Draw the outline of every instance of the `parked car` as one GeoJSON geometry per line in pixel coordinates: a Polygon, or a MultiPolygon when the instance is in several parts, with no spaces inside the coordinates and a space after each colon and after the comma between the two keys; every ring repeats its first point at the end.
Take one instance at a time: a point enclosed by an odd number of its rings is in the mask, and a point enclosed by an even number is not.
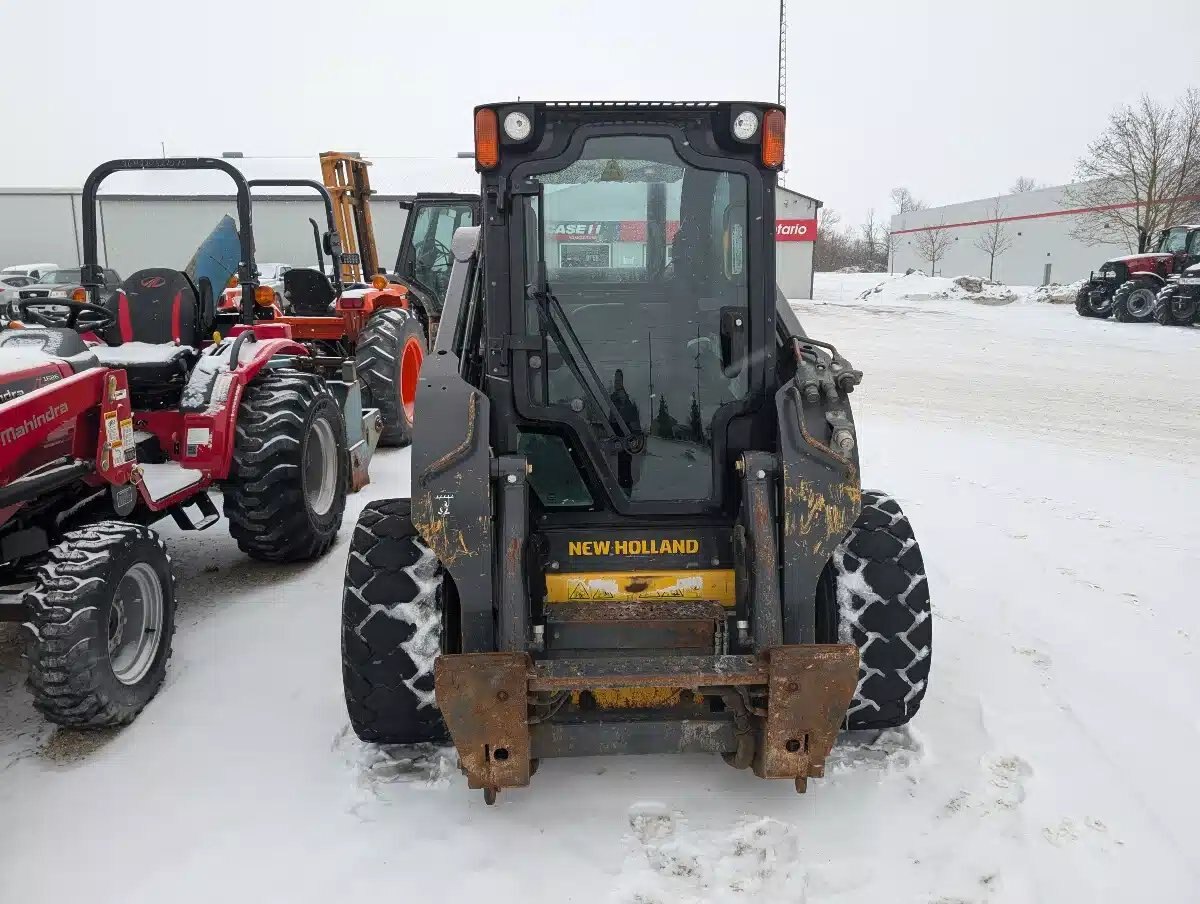
{"type": "Polygon", "coordinates": [[[48,263],[42,263],[38,264],[26,264],[14,265],[0,269],[0,276],[31,276],[36,280],[46,273],[53,270],[59,269],[58,264],[48,263]]]}
{"type": "MultiPolygon", "coordinates": [[[[81,272],[79,268],[71,269],[55,269],[44,273],[38,281],[17,289],[17,298],[10,302],[7,309],[10,318],[20,317],[17,308],[17,300],[69,298],[74,290],[81,286],[81,272]]],[[[101,301],[105,300],[118,289],[122,281],[116,271],[106,268],[103,272],[104,285],[101,291],[101,301]]]]}
{"type": "Polygon", "coordinates": [[[18,298],[17,290],[38,281],[33,277],[13,274],[0,274],[0,315],[8,316],[10,304],[14,304],[18,298]]]}

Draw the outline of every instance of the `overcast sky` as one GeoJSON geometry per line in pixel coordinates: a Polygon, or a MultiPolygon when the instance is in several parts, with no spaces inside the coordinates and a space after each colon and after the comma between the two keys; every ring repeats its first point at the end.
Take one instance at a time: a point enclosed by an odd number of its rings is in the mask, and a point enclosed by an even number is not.
{"type": "MultiPolygon", "coordinates": [[[[777,0],[453,0],[441,3],[410,0],[202,0],[196,4],[150,0],[0,0],[0,185],[79,186],[91,166],[110,157],[160,154],[215,154],[232,149],[255,155],[313,156],[325,149],[361,150],[366,156],[449,156],[471,145],[471,109],[475,103],[515,99],[775,99],[777,0]]],[[[889,214],[888,191],[901,183],[935,205],[1002,193],[1019,174],[1053,184],[1069,180],[1075,159],[1114,106],[1146,92],[1166,102],[1200,81],[1200,21],[1195,0],[942,2],[790,2],[787,183],[858,222],[870,206],[889,214]]]]}

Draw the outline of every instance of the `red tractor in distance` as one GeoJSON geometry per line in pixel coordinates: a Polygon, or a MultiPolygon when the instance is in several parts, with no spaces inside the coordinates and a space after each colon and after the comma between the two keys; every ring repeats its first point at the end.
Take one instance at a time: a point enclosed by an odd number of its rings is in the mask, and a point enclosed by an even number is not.
{"type": "Polygon", "coordinates": [[[365,463],[378,435],[376,410],[363,411],[353,369],[342,382],[324,378],[320,361],[290,335],[286,325],[255,318],[256,305],[243,306],[234,323],[219,320],[212,281],[168,268],[139,269],[101,304],[95,195],[105,177],[122,170],[222,170],[235,181],[239,222],[239,277],[247,297],[259,297],[248,185],[239,171],[221,159],[112,160],[90,174],[83,191],[84,291],[70,299],[37,299],[37,304],[66,308],[66,318],[51,317],[22,301],[21,316],[38,327],[10,321],[0,332],[0,619],[25,623],[29,681],[36,708],[59,724],[88,727],[126,724],[153,698],[163,680],[174,627],[175,585],[165,548],[149,525],[169,515],[183,530],[205,530],[220,518],[209,491],[220,488],[231,535],[251,558],[279,562],[310,560],[329,550],[340,527],[354,459],[365,463]]]}
{"type": "Polygon", "coordinates": [[[1147,323],[1154,319],[1156,298],[1171,276],[1179,274],[1200,260],[1200,225],[1177,225],[1161,231],[1152,251],[1110,259],[1102,265],[1098,274],[1094,273],[1078,292],[1075,303],[1078,314],[1085,317],[1106,318],[1110,316],[1119,322],[1147,323]]]}

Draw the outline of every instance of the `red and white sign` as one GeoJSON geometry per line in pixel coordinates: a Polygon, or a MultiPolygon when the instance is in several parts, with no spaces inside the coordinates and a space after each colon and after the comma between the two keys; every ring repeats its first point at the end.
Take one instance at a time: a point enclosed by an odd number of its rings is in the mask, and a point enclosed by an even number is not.
{"type": "Polygon", "coordinates": [[[812,219],[780,219],[776,221],[776,242],[815,242],[817,227],[817,219],[812,219]]]}

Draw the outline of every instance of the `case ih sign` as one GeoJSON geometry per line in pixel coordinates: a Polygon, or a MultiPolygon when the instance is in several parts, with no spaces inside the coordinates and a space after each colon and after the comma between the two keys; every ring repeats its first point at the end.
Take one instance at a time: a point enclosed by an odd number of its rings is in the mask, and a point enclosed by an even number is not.
{"type": "Polygon", "coordinates": [[[814,242],[816,237],[817,221],[814,217],[813,219],[780,219],[776,221],[776,242],[814,242]]]}
{"type": "MultiPolygon", "coordinates": [[[[647,242],[647,224],[645,220],[626,220],[624,221],[606,221],[560,222],[551,224],[551,239],[560,242],[647,242]]],[[[666,221],[666,241],[672,241],[678,231],[679,221],[666,221]]]]}

